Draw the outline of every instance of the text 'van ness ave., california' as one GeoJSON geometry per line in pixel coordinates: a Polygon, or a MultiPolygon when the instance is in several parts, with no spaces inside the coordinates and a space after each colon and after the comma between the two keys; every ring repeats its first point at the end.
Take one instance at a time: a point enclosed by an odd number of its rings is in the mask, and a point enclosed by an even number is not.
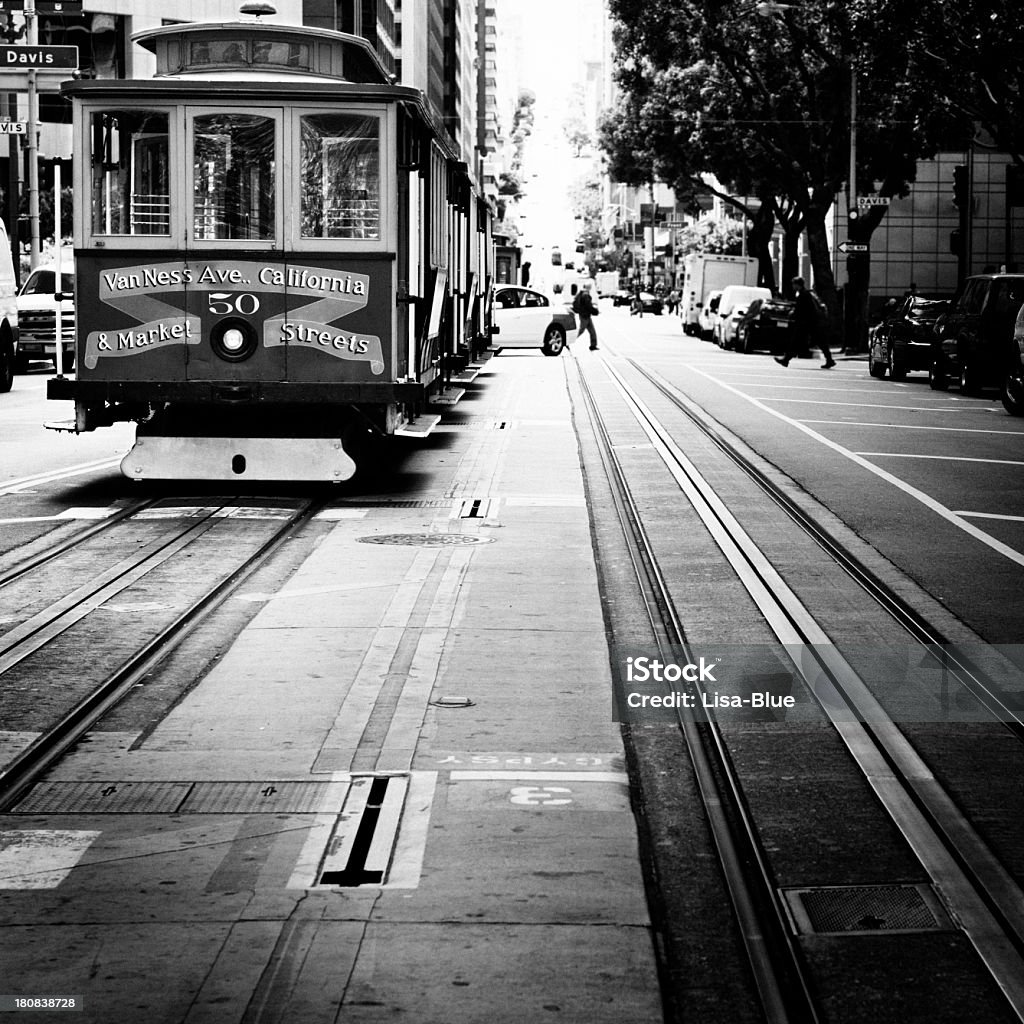
{"type": "Polygon", "coordinates": [[[152,293],[161,290],[173,290],[188,286],[197,287],[202,290],[232,286],[251,288],[258,290],[286,288],[305,295],[366,297],[370,279],[365,275],[296,265],[276,264],[260,264],[244,261],[213,261],[190,265],[180,261],[112,269],[100,273],[100,298],[152,293]]]}

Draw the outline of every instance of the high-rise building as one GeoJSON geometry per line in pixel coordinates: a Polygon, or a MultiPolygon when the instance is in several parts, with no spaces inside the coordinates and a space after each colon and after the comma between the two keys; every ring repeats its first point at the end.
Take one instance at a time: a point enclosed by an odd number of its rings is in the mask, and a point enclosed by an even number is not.
{"type": "Polygon", "coordinates": [[[395,0],[302,0],[302,23],[307,26],[346,32],[364,37],[373,45],[384,67],[393,74],[397,72],[398,56],[398,46],[396,34],[395,0]]]}
{"type": "Polygon", "coordinates": [[[477,90],[476,62],[477,54],[477,17],[476,0],[398,0],[396,10],[399,25],[400,51],[400,79],[402,83],[422,90],[473,174],[476,174],[477,90]]]}

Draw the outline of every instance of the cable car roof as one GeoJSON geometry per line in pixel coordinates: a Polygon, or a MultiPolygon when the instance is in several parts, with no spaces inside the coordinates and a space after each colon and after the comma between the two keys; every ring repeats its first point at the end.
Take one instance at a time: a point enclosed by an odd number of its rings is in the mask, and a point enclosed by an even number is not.
{"type": "Polygon", "coordinates": [[[150,29],[133,34],[132,39],[157,57],[157,78],[178,76],[222,78],[226,75],[295,76],[333,79],[340,81],[369,84],[390,84],[393,80],[368,40],[356,35],[301,26],[265,23],[259,20],[246,22],[184,23],[150,29]]]}

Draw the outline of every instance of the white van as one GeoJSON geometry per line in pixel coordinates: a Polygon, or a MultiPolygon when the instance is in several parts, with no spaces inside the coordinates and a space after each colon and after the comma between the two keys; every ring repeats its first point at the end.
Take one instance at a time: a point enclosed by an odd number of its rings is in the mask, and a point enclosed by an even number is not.
{"type": "MultiPolygon", "coordinates": [[[[57,298],[56,269],[54,264],[44,264],[31,271],[18,294],[17,303],[19,322],[19,348],[17,366],[19,372],[25,372],[31,360],[48,360],[56,366],[56,316],[57,298]]],[[[59,290],[61,297],[61,331],[63,343],[63,370],[73,370],[75,349],[74,292],[74,271],[69,261],[65,261],[62,266],[59,290]]]]}
{"type": "Polygon", "coordinates": [[[759,299],[763,301],[770,299],[772,294],[769,288],[743,285],[731,285],[723,289],[713,327],[713,340],[723,348],[730,348],[735,344],[737,336],[737,326],[740,319],[754,301],[759,299]]]}
{"type": "Polygon", "coordinates": [[[5,226],[0,221],[0,392],[10,391],[13,383],[14,371],[18,355],[18,321],[16,295],[17,287],[10,240],[5,226]]]}

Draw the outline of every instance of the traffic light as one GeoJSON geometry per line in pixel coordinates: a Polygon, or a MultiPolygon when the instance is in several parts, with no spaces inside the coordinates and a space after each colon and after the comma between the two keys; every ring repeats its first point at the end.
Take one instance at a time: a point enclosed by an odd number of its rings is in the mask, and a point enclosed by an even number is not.
{"type": "Polygon", "coordinates": [[[968,204],[968,169],[966,165],[956,165],[953,169],[953,203],[959,210],[966,211],[968,204]]]}
{"type": "Polygon", "coordinates": [[[1007,177],[1006,184],[1007,207],[1019,207],[1024,206],[1024,168],[1008,164],[1006,172],[1007,177]]]}

